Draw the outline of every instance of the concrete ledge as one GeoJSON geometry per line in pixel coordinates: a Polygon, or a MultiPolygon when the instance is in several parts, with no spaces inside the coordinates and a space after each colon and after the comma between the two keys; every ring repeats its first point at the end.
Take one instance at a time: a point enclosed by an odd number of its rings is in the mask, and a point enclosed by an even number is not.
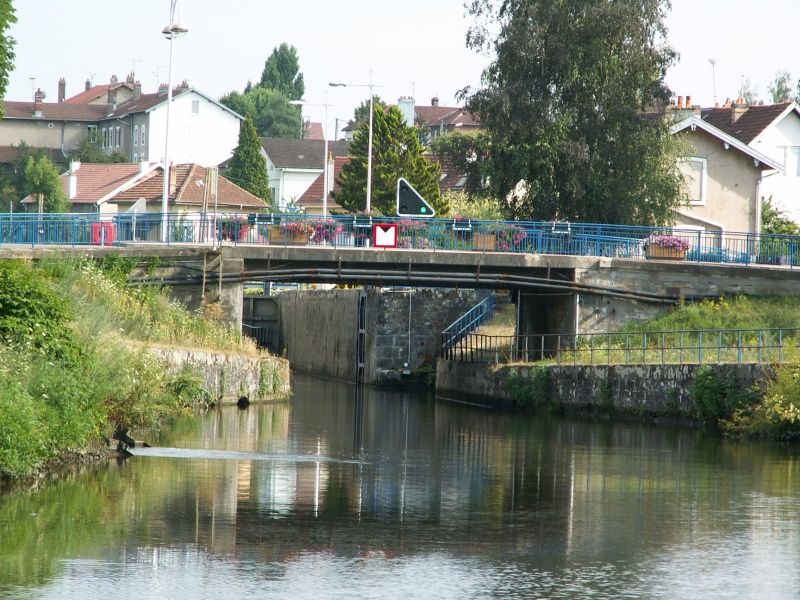
{"type": "MultiPolygon", "coordinates": [[[[546,400],[568,407],[580,408],[593,406],[604,409],[646,414],[693,414],[694,403],[689,390],[701,365],[612,365],[608,366],[546,366],[548,375],[544,384],[546,400]]],[[[521,396],[535,388],[541,390],[542,382],[536,380],[540,367],[531,364],[495,367],[491,365],[453,361],[439,361],[437,365],[436,392],[441,395],[504,405],[518,402],[521,396]]],[[[734,378],[744,390],[750,387],[758,380],[772,374],[771,365],[745,364],[707,365],[717,377],[723,379],[734,378]]]]}

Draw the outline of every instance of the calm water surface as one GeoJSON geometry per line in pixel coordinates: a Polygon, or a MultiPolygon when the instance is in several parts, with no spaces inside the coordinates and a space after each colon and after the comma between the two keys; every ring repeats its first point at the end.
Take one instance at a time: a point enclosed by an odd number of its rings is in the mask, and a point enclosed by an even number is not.
{"type": "Polygon", "coordinates": [[[212,411],[179,423],[128,461],[99,466],[44,485],[41,489],[6,491],[0,498],[0,598],[97,599],[390,598],[800,598],[800,464],[797,449],[719,440],[699,432],[642,425],[541,418],[506,414],[410,394],[389,393],[307,378],[296,378],[291,402],[212,411]]]}

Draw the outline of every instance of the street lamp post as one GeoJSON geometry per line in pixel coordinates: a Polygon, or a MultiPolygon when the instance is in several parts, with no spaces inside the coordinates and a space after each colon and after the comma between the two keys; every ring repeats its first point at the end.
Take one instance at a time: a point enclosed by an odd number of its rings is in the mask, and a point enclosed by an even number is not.
{"type": "Polygon", "coordinates": [[[374,87],[382,87],[373,83],[373,72],[371,69],[370,74],[370,84],[330,83],[328,84],[333,87],[369,87],[370,91],[369,116],[369,130],[368,153],[367,178],[366,203],[366,210],[368,213],[371,209],[372,175],[373,119],[374,87]]]}
{"type": "Polygon", "coordinates": [[[168,242],[168,210],[170,166],[169,148],[170,120],[171,107],[173,94],[172,87],[173,54],[174,40],[185,37],[189,29],[179,21],[175,21],[175,11],[179,0],[170,0],[170,22],[161,30],[164,37],[170,41],[170,53],[168,75],[165,144],[163,175],[162,204],[161,208],[162,216],[162,242],[168,242]]]}
{"type": "Polygon", "coordinates": [[[324,104],[316,104],[303,101],[290,101],[289,104],[295,106],[324,106],[325,110],[324,125],[323,129],[324,145],[323,170],[323,218],[327,218],[328,214],[327,207],[327,201],[329,193],[328,168],[328,155],[329,151],[328,140],[328,106],[337,106],[328,103],[328,91],[326,90],[324,104]]]}

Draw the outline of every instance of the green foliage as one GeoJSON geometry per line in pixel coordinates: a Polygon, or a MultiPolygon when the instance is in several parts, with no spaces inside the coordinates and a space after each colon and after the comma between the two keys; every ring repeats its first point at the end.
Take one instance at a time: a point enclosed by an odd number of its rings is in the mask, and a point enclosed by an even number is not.
{"type": "Polygon", "coordinates": [[[800,226],[789,218],[786,213],[773,203],[772,196],[762,202],[761,209],[761,233],[767,234],[786,235],[800,235],[800,226]]]}
{"type": "Polygon", "coordinates": [[[483,73],[483,87],[475,92],[464,91],[469,109],[480,116],[492,146],[485,171],[494,197],[507,198],[516,219],[576,221],[644,225],[659,225],[671,222],[674,210],[686,199],[684,178],[676,167],[684,146],[671,135],[667,121],[645,114],[650,107],[668,102],[671,93],[663,81],[667,69],[676,59],[672,49],[658,42],[667,35],[663,23],[669,0],[566,0],[559,2],[536,0],[497,3],[492,0],[473,0],[468,11],[482,21],[468,33],[467,44],[477,50],[491,48],[496,58],[483,73]]]}
{"type": "Polygon", "coordinates": [[[118,150],[114,150],[111,154],[106,154],[101,147],[101,143],[96,133],[89,133],[83,136],[78,142],[75,148],[67,152],[70,161],[78,161],[89,164],[120,164],[129,162],[128,157],[123,153],[118,150]]]}
{"type": "Polygon", "coordinates": [[[269,204],[273,203],[272,191],[269,187],[269,179],[267,169],[266,160],[261,153],[262,145],[252,119],[248,114],[241,126],[239,135],[238,144],[230,161],[228,171],[223,175],[240,187],[259,197],[269,204]]]}
{"type": "Polygon", "coordinates": [[[43,211],[49,213],[68,213],[72,204],[67,200],[62,185],[59,172],[54,164],[46,156],[37,160],[29,156],[25,171],[26,183],[25,187],[29,194],[42,194],[44,198],[43,211]]]}
{"type": "Polygon", "coordinates": [[[763,104],[763,101],[758,101],[758,86],[753,86],[749,77],[745,77],[742,81],[741,85],[738,91],[738,96],[744,99],[746,103],[750,105],[763,104]]]}
{"type": "Polygon", "coordinates": [[[486,183],[490,170],[489,162],[491,141],[488,135],[481,133],[474,135],[462,135],[458,133],[454,133],[444,136],[437,136],[431,143],[431,149],[436,155],[442,165],[446,165],[446,169],[451,171],[455,170],[458,174],[466,176],[464,191],[470,199],[476,196],[481,197],[486,195],[486,183]]]}
{"type": "Polygon", "coordinates": [[[450,215],[458,215],[475,220],[501,221],[507,219],[504,211],[504,207],[501,202],[491,197],[478,195],[469,196],[462,192],[447,192],[445,195],[450,207],[450,215]]]}
{"type": "MultiPolygon", "coordinates": [[[[30,194],[27,187],[28,183],[26,176],[26,169],[28,162],[32,156],[36,162],[47,156],[46,151],[42,148],[34,149],[23,141],[16,147],[15,155],[10,164],[10,170],[0,181],[4,198],[2,204],[4,209],[10,207],[10,202],[17,202],[24,198],[30,194]]],[[[19,211],[19,207],[15,210],[19,211]]]]}
{"type": "Polygon", "coordinates": [[[139,263],[138,259],[130,257],[124,257],[115,253],[111,253],[103,256],[97,259],[96,263],[101,272],[107,277],[114,281],[125,283],[134,269],[139,263]]]}
{"type": "Polygon", "coordinates": [[[526,378],[516,366],[509,369],[508,378],[509,391],[516,404],[521,407],[541,409],[547,408],[552,410],[549,393],[550,387],[550,371],[547,365],[541,364],[534,364],[527,367],[529,372],[526,378]]]}
{"type": "Polygon", "coordinates": [[[724,429],[729,433],[743,436],[779,439],[797,439],[800,435],[800,365],[794,364],[775,365],[774,376],[758,383],[756,387],[761,401],[743,406],[736,410],[730,419],[723,422],[724,429]]]}
{"type": "Polygon", "coordinates": [[[11,0],[0,0],[0,118],[4,115],[2,100],[4,99],[9,80],[9,74],[13,69],[13,62],[15,57],[14,50],[15,40],[6,33],[13,24],[17,22],[14,9],[11,0]]]}
{"type": "MultiPolygon", "coordinates": [[[[354,109],[354,123],[360,123],[369,119],[369,113],[370,99],[368,98],[361,102],[359,106],[354,109]]],[[[389,106],[376,94],[372,97],[372,103],[374,107],[379,107],[384,112],[389,106]]]]}
{"type": "Polygon", "coordinates": [[[710,366],[706,365],[700,367],[696,373],[694,380],[690,388],[690,394],[694,401],[696,418],[701,421],[714,424],[719,424],[733,416],[735,412],[748,404],[750,398],[748,394],[734,378],[730,377],[724,379],[715,374],[710,366]]]}
{"type": "Polygon", "coordinates": [[[302,116],[300,108],[288,104],[289,99],[278,91],[257,87],[243,94],[234,91],[220,98],[220,103],[242,115],[252,117],[257,132],[260,137],[291,138],[300,138],[302,130],[302,116]]]}
{"type": "Polygon", "coordinates": [[[299,72],[299,60],[296,48],[284,42],[278,48],[274,48],[271,54],[266,61],[258,87],[277,92],[292,101],[302,100],[305,90],[303,74],[299,72]]]}
{"type": "Polygon", "coordinates": [[[779,103],[788,102],[793,100],[792,95],[793,90],[791,86],[792,82],[790,73],[785,70],[780,70],[776,75],[774,80],[769,84],[768,89],[772,103],[779,103]]]}
{"type": "MultiPolygon", "coordinates": [[[[415,128],[405,125],[402,114],[398,108],[392,106],[385,112],[376,105],[373,116],[372,208],[386,214],[395,214],[397,191],[397,179],[404,176],[439,214],[447,214],[449,209],[446,199],[442,198],[438,183],[440,172],[440,165],[429,162],[423,155],[423,149],[417,137],[415,128]]],[[[369,133],[369,122],[362,122],[350,146],[351,159],[343,167],[339,180],[341,191],[331,194],[347,211],[360,212],[366,208],[366,199],[369,133]]]]}

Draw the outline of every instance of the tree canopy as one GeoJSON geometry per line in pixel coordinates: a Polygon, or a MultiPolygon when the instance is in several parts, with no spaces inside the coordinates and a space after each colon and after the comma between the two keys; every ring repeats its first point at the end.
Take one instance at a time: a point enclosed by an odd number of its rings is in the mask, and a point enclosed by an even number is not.
{"type": "MultiPolygon", "coordinates": [[[[13,68],[15,40],[6,33],[12,24],[16,23],[16,18],[13,6],[10,0],[0,0],[0,101],[4,99],[9,80],[9,75],[13,68]]],[[[4,115],[2,102],[0,102],[0,119],[4,115]]]]}
{"type": "MultiPolygon", "coordinates": [[[[371,208],[384,214],[394,214],[396,209],[397,183],[399,177],[404,177],[440,215],[448,211],[448,202],[441,195],[438,183],[440,172],[439,163],[432,163],[423,156],[423,149],[417,137],[416,129],[405,124],[401,111],[394,106],[385,111],[375,104],[373,115],[373,151],[371,208]]],[[[368,119],[360,124],[350,145],[350,160],[344,164],[339,179],[341,191],[332,195],[347,211],[358,212],[366,209],[366,201],[369,131],[368,119]]]]}
{"type": "Polygon", "coordinates": [[[220,103],[243,116],[251,116],[259,136],[264,137],[291,138],[301,138],[303,133],[301,108],[290,105],[290,101],[301,99],[305,89],[302,73],[299,72],[299,62],[296,49],[283,43],[279,48],[275,48],[266,62],[259,85],[254,86],[248,81],[243,93],[234,90],[220,98],[220,103]]]}
{"type": "Polygon", "coordinates": [[[273,201],[272,191],[269,187],[269,179],[267,169],[266,160],[261,153],[261,140],[258,135],[252,119],[249,114],[241,124],[237,147],[229,163],[228,169],[224,176],[237,185],[264,200],[270,205],[273,201]]]}
{"type": "MultiPolygon", "coordinates": [[[[369,116],[370,99],[368,98],[361,102],[359,106],[354,109],[354,122],[359,123],[363,120],[367,120],[369,116]]],[[[384,110],[387,108],[387,104],[377,94],[373,96],[373,106],[377,106],[384,110]]]]}
{"type": "Polygon", "coordinates": [[[90,132],[84,135],[78,142],[75,148],[68,151],[68,157],[70,161],[76,160],[84,163],[99,164],[129,163],[128,156],[118,150],[114,150],[110,155],[105,153],[102,149],[101,144],[95,133],[90,132]]]}
{"type": "Polygon", "coordinates": [[[667,70],[677,55],[664,42],[666,31],[663,24],[669,0],[561,0],[557,2],[546,0],[472,0],[467,9],[478,20],[467,36],[468,46],[476,50],[492,49],[496,57],[483,73],[483,88],[474,91],[463,89],[461,95],[486,128],[491,150],[486,172],[494,196],[508,199],[510,209],[516,218],[653,225],[671,222],[675,209],[685,199],[685,182],[677,167],[681,144],[671,136],[667,121],[647,111],[666,104],[672,94],[663,81],[667,70]]]}
{"type": "Polygon", "coordinates": [[[32,155],[28,160],[25,171],[26,181],[26,190],[28,194],[42,194],[44,198],[44,212],[53,213],[65,213],[70,211],[70,204],[63,190],[59,172],[53,162],[48,157],[41,157],[37,160],[32,155]]]}
{"type": "Polygon", "coordinates": [[[299,70],[299,60],[296,48],[284,42],[278,48],[274,48],[271,54],[266,61],[258,87],[278,92],[291,101],[302,100],[305,90],[303,74],[299,70]]]}
{"type": "Polygon", "coordinates": [[[793,100],[792,95],[793,91],[792,86],[791,76],[789,72],[785,70],[778,72],[773,82],[767,87],[773,103],[781,103],[793,100]]]}

